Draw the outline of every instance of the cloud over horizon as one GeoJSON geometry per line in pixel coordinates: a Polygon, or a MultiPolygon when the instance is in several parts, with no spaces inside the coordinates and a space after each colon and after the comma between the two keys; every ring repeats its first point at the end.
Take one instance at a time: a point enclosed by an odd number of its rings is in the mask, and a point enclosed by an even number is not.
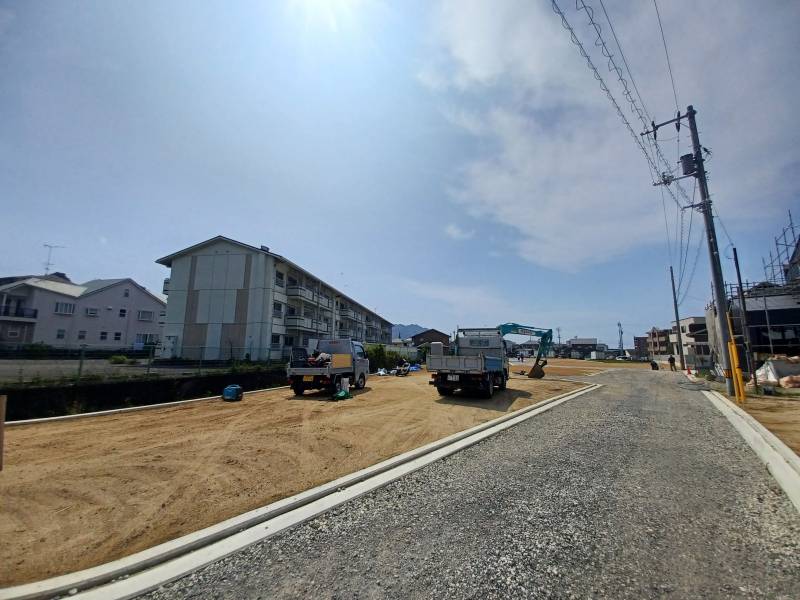
{"type": "MultiPolygon", "coordinates": [[[[419,74],[419,80],[443,101],[442,115],[480,148],[450,176],[450,199],[476,220],[489,220],[507,228],[518,256],[550,269],[573,272],[614,259],[644,244],[665,243],[664,223],[659,192],[653,189],[645,160],[547,2],[535,3],[514,0],[497,5],[476,0],[441,0],[434,15],[435,52],[419,74]]],[[[796,128],[783,128],[780,118],[761,119],[761,112],[790,119],[791,99],[800,86],[784,74],[796,68],[786,45],[789,23],[797,23],[800,10],[788,4],[770,12],[747,4],[715,3],[704,5],[696,19],[686,21],[676,9],[662,10],[681,106],[696,104],[703,144],[716,150],[709,168],[716,209],[729,221],[744,224],[762,210],[777,212],[790,205],[792,153],[774,153],[774,149],[792,149],[797,143],[796,128]],[[750,27],[782,29],[787,34],[766,39],[745,34],[750,27]],[[734,125],[742,118],[755,118],[746,144],[741,144],[741,128],[734,125]],[[752,161],[757,153],[770,153],[774,161],[752,161]],[[754,196],[772,200],[766,206],[753,203],[754,196]],[[705,57],[702,63],[695,62],[698,49],[705,57]],[[746,71],[748,81],[734,84],[746,71]],[[714,23],[714,35],[708,35],[708,23],[714,23]]],[[[653,6],[607,2],[608,10],[645,102],[656,120],[674,117],[675,109],[653,6]]],[[[637,132],[641,129],[624,99],[618,82],[595,45],[596,35],[583,11],[577,11],[572,3],[563,3],[562,9],[637,132]]],[[[674,129],[664,129],[660,138],[665,156],[672,162],[690,149],[686,127],[678,148],[674,129]]],[[[623,65],[599,8],[594,14],[617,61],[623,65]]],[[[684,182],[688,196],[692,194],[691,182],[684,182]]],[[[668,198],[670,215],[675,207],[668,198]]]]}

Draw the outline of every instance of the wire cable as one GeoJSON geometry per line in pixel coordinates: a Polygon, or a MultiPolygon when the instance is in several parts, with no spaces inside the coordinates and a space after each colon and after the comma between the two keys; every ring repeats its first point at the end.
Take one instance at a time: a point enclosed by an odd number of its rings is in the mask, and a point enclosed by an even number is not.
{"type": "MultiPolygon", "coordinates": [[[[562,25],[570,34],[571,41],[578,49],[580,54],[586,61],[588,67],[592,72],[595,78],[599,83],[601,88],[606,94],[632,138],[644,155],[650,167],[652,173],[658,174],[658,167],[654,160],[650,155],[640,138],[633,129],[631,124],[625,115],[616,99],[603,78],[600,74],[590,56],[576,34],[556,0],[551,0],[551,5],[553,10],[561,19],[562,25]]],[[[667,191],[678,206],[682,205],[672,190],[668,188],[667,191]]],[[[628,98],[632,99],[630,92],[628,98]]],[[[666,162],[661,153],[662,159],[666,162]]],[[[682,192],[683,190],[678,186],[682,192]]]]}
{"type": "Polygon", "coordinates": [[[680,106],[678,100],[675,83],[672,70],[667,44],[657,3],[657,0],[653,0],[656,12],[661,35],[666,57],[667,64],[672,87],[675,102],[676,110],[680,111],[680,106]]]}
{"type": "MultiPolygon", "coordinates": [[[[583,10],[596,34],[595,46],[601,48],[601,55],[606,58],[609,72],[616,73],[618,81],[623,88],[623,95],[630,105],[631,112],[637,116],[645,130],[649,127],[643,111],[637,104],[620,68],[616,63],[613,53],[609,50],[608,46],[602,34],[602,29],[594,18],[594,10],[583,0],[576,0],[576,9],[583,10]]],[[[676,169],[665,157],[654,135],[651,146],[657,156],[671,176],[676,169]]],[[[551,0],[555,10],[562,18],[562,22],[573,34],[573,42],[580,44],[562,12],[554,0],[551,0]]],[[[688,202],[688,196],[679,183],[675,182],[680,195],[688,202]]],[[[680,207],[680,203],[670,189],[669,193],[680,207]]],[[[586,54],[581,44],[582,54],[586,54]]],[[[658,175],[658,167],[655,171],[658,175]]],[[[644,146],[640,145],[643,150],[644,146]]]]}
{"type": "Polygon", "coordinates": [[[612,23],[604,5],[603,0],[599,0],[600,5],[610,29],[621,58],[631,82],[642,106],[642,109],[647,119],[650,119],[645,103],[639,91],[634,78],[624,54],[612,23]]]}

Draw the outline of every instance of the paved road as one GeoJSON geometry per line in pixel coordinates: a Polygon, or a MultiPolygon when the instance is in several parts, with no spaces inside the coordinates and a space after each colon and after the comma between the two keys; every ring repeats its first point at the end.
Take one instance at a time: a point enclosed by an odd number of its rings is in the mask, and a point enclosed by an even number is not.
{"type": "Polygon", "coordinates": [[[686,390],[688,382],[679,374],[621,369],[590,379],[606,387],[563,404],[529,421],[314,520],[239,553],[149,594],[149,599],[317,597],[328,598],[500,598],[504,597],[611,598],[800,598],[800,516],[728,422],[699,392],[686,390]]]}

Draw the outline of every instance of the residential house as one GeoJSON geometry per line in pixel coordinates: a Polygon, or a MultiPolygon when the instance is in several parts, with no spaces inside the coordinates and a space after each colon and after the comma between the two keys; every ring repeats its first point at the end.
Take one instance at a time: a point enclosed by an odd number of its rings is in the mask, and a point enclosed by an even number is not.
{"type": "Polygon", "coordinates": [[[76,348],[83,346],[104,349],[140,348],[159,341],[165,315],[165,302],[130,278],[98,279],[79,284],[72,283],[66,276],[46,276],[42,277],[10,278],[10,282],[0,286],[0,344],[7,346],[38,343],[61,348],[67,347],[76,348]]]}

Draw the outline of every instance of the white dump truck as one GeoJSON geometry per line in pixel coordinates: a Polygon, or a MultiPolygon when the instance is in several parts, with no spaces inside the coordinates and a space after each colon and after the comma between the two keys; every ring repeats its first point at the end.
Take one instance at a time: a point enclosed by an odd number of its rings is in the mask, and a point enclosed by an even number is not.
{"type": "Polygon", "coordinates": [[[507,354],[507,344],[498,328],[476,328],[474,329],[459,329],[454,342],[452,354],[444,354],[442,344],[437,342],[432,343],[426,362],[427,369],[431,374],[430,384],[435,386],[440,395],[447,396],[452,395],[457,389],[481,392],[486,398],[491,398],[496,388],[505,390],[510,372],[507,354]]]}
{"type": "Polygon", "coordinates": [[[363,345],[350,339],[337,339],[335,340],[320,340],[316,349],[320,354],[330,356],[329,360],[319,361],[313,360],[304,348],[294,348],[287,369],[288,382],[296,395],[302,395],[306,389],[327,389],[333,393],[340,389],[341,380],[346,377],[356,389],[364,389],[369,371],[369,360],[363,345]]]}

